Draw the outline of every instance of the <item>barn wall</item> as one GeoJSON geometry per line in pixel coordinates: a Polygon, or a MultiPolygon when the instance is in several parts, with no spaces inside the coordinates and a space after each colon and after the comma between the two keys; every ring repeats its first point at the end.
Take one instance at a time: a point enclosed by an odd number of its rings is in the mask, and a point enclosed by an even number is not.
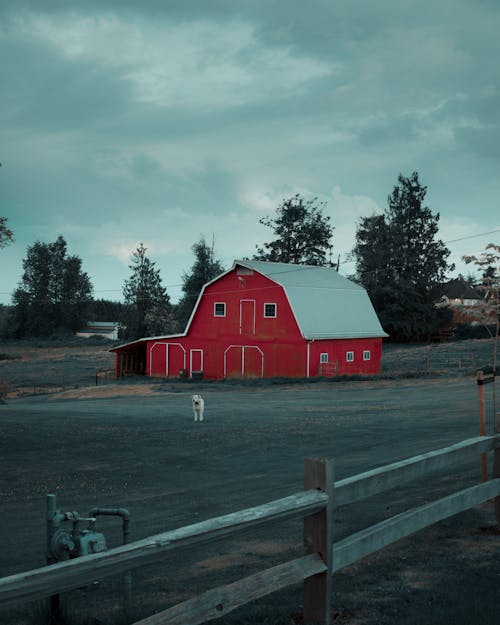
{"type": "MultiPolygon", "coordinates": [[[[209,379],[218,379],[226,377],[303,377],[307,376],[306,363],[306,347],[282,287],[260,274],[246,271],[243,276],[234,271],[206,287],[195,316],[189,326],[187,336],[179,339],[185,351],[188,374],[194,350],[203,349],[203,375],[209,379]],[[264,317],[264,304],[276,304],[277,317],[264,317]],[[225,303],[225,317],[214,317],[215,303],[225,303]]],[[[156,354],[152,359],[152,375],[165,375],[165,354],[158,345],[154,347],[156,354]]],[[[169,367],[169,375],[178,375],[174,368],[169,367]]]]}
{"type": "Polygon", "coordinates": [[[322,375],[326,377],[337,375],[363,374],[367,375],[380,373],[382,350],[382,338],[367,338],[364,339],[324,340],[312,342],[310,348],[310,376],[322,375]],[[320,360],[321,354],[328,354],[328,364],[321,365],[320,360]],[[364,351],[370,351],[370,360],[364,360],[364,351]],[[353,352],[353,361],[347,361],[347,352],[353,352]]]}
{"type": "Polygon", "coordinates": [[[181,369],[185,369],[189,375],[198,370],[200,355],[198,350],[202,350],[203,377],[207,379],[221,379],[225,377],[307,377],[306,363],[307,349],[304,341],[298,350],[296,343],[278,344],[271,341],[266,342],[246,341],[241,339],[228,341],[219,339],[213,340],[199,340],[185,337],[170,345],[167,339],[148,343],[147,374],[156,377],[175,377],[179,377],[181,369]]]}
{"type": "MultiPolygon", "coordinates": [[[[225,377],[307,377],[308,347],[306,341],[289,343],[260,340],[260,342],[239,340],[226,341],[221,339],[211,340],[199,340],[185,337],[167,345],[168,341],[157,341],[148,345],[148,374],[156,377],[171,377],[179,377],[181,370],[185,369],[189,375],[198,370],[198,365],[190,369],[191,363],[196,363],[200,355],[193,350],[202,350],[203,366],[203,376],[207,379],[221,379],[225,377]]],[[[382,343],[381,339],[363,339],[314,341],[309,344],[309,377],[359,374],[372,375],[380,372],[382,343]],[[328,364],[320,365],[321,354],[328,353],[328,364]],[[370,360],[364,360],[363,354],[367,349],[370,353],[370,360]],[[355,360],[347,361],[347,352],[352,352],[355,360]]]]}
{"type": "Polygon", "coordinates": [[[215,337],[241,341],[242,337],[257,340],[284,340],[290,342],[302,341],[300,332],[282,287],[258,273],[251,275],[239,275],[235,270],[207,287],[199,304],[196,314],[189,327],[189,336],[193,338],[215,337]],[[277,318],[264,318],[264,307],[265,303],[275,303],[277,307],[277,318]],[[226,304],[226,317],[214,317],[214,306],[217,302],[226,304]]]}

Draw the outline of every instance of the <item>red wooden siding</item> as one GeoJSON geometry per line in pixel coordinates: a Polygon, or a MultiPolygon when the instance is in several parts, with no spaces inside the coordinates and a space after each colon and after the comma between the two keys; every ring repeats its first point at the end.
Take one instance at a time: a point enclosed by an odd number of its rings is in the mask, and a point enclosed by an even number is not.
{"type": "Polygon", "coordinates": [[[361,339],[324,340],[311,342],[310,353],[310,376],[322,375],[328,377],[335,375],[364,374],[379,374],[382,352],[382,340],[377,338],[361,339]],[[321,366],[320,357],[323,353],[328,354],[328,364],[321,366]],[[347,352],[353,352],[353,361],[347,361],[347,352]],[[370,353],[370,360],[365,360],[363,356],[365,351],[370,353]]]}
{"type": "Polygon", "coordinates": [[[238,276],[235,270],[208,286],[198,306],[196,314],[189,327],[189,338],[201,338],[214,337],[235,339],[236,344],[242,344],[241,338],[267,339],[278,340],[282,338],[297,340],[300,336],[300,332],[282,287],[260,274],[238,276]],[[264,318],[264,303],[276,303],[278,313],[276,318],[264,318]],[[214,317],[214,304],[223,302],[226,304],[226,312],[224,317],[214,317]]]}
{"type": "Polygon", "coordinates": [[[382,338],[305,340],[302,335],[283,287],[261,273],[237,266],[206,286],[184,335],[146,339],[146,375],[160,377],[179,377],[183,371],[188,375],[201,371],[206,379],[217,379],[236,377],[308,377],[350,374],[374,374],[380,371],[382,338]],[[321,363],[322,354],[325,362],[321,363]]]}

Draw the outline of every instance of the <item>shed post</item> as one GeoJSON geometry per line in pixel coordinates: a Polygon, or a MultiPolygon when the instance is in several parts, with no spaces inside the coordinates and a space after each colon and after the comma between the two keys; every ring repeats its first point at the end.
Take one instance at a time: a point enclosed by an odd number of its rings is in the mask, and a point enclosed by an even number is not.
{"type": "Polygon", "coordinates": [[[334,464],[333,460],[321,459],[306,459],[304,463],[304,490],[320,490],[328,494],[329,498],[325,508],[311,515],[304,517],[304,546],[306,554],[313,553],[318,553],[328,567],[326,571],[305,579],[304,584],[304,623],[315,623],[321,625],[331,625],[332,571],[333,527],[334,464]]]}

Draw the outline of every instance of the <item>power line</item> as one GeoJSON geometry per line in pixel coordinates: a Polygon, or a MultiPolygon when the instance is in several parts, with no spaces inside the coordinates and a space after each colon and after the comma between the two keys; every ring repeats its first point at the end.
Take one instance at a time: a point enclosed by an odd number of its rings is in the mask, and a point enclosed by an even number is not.
{"type": "Polygon", "coordinates": [[[484,236],[491,234],[500,232],[500,229],[490,231],[474,235],[472,235],[444,242],[444,244],[447,244],[461,241],[479,237],[484,236]]]}
{"type": "MultiPolygon", "coordinates": [[[[500,229],[496,229],[494,230],[485,232],[474,235],[471,235],[443,242],[446,246],[448,244],[485,236],[491,234],[499,233],[500,229]]],[[[281,274],[307,270],[317,266],[309,265],[305,266],[297,265],[297,268],[289,269],[277,273],[274,275],[279,275],[281,274]]],[[[97,290],[93,290],[93,293],[116,292],[122,292],[122,289],[101,289],[97,290]]],[[[164,288],[182,287],[183,283],[178,283],[174,284],[170,284],[164,285],[164,288]]],[[[345,258],[343,262],[356,262],[353,260],[348,258],[349,254],[346,254],[347,258],[345,258]]],[[[0,291],[0,295],[7,295],[11,294],[11,291],[0,291]]],[[[364,273],[373,273],[376,271],[381,272],[385,270],[380,269],[364,273]]],[[[454,258],[459,254],[455,254],[450,257],[454,258]]]]}

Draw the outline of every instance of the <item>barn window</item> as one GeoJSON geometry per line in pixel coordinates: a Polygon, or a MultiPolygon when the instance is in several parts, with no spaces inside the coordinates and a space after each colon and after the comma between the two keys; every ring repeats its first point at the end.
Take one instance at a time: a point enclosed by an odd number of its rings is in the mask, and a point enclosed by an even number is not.
{"type": "Polygon", "coordinates": [[[329,357],[328,353],[321,353],[320,356],[320,362],[321,364],[325,364],[329,362],[329,357]]]}
{"type": "Polygon", "coordinates": [[[214,304],[214,316],[217,317],[225,317],[226,315],[226,303],[217,302],[215,303],[214,304]]]}
{"type": "Polygon", "coordinates": [[[276,318],[277,314],[277,308],[275,303],[265,303],[264,306],[264,317],[267,318],[276,318]]]}
{"type": "Polygon", "coordinates": [[[346,353],[346,361],[349,362],[354,362],[354,353],[353,351],[349,351],[347,352],[346,353]]]}
{"type": "Polygon", "coordinates": [[[371,360],[371,351],[369,350],[364,350],[363,353],[363,359],[364,361],[368,361],[371,360]]]}

